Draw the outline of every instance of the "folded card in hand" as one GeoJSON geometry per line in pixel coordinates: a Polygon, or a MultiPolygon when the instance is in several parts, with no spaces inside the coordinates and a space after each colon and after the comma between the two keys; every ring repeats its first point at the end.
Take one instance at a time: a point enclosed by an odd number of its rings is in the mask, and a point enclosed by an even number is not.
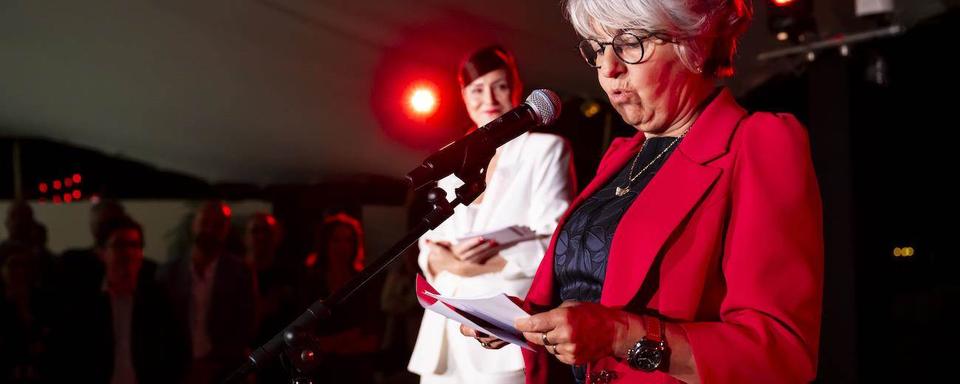
{"type": "Polygon", "coordinates": [[[490,297],[469,299],[442,296],[426,281],[422,275],[418,274],[416,280],[416,292],[419,303],[426,309],[458,322],[476,330],[495,336],[503,340],[527,349],[532,350],[520,331],[514,327],[514,321],[520,318],[525,318],[530,316],[506,295],[501,293],[490,297]]]}
{"type": "Polygon", "coordinates": [[[479,237],[486,239],[492,240],[501,245],[512,245],[524,241],[536,239],[537,235],[533,230],[526,226],[521,226],[515,225],[491,231],[472,233],[459,238],[458,243],[472,238],[479,237]]]}

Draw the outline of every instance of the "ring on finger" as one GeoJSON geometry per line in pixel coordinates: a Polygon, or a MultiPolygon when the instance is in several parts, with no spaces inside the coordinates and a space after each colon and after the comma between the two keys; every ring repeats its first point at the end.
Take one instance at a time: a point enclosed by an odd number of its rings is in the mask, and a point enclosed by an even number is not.
{"type": "Polygon", "coordinates": [[[548,347],[552,347],[552,351],[548,348],[548,352],[549,352],[554,355],[558,355],[557,346],[558,345],[549,345],[548,347]]]}
{"type": "Polygon", "coordinates": [[[549,346],[554,345],[549,342],[546,332],[542,332],[541,335],[541,340],[544,346],[549,346]]]}

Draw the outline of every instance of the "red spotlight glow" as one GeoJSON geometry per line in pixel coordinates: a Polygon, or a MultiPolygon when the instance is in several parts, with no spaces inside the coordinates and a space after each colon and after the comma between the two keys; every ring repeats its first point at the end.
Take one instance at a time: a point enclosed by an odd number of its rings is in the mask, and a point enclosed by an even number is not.
{"type": "Polygon", "coordinates": [[[39,183],[38,188],[39,192],[44,193],[46,193],[48,190],[48,185],[45,183],[39,183]]]}
{"type": "Polygon", "coordinates": [[[65,203],[69,203],[72,202],[73,198],[71,194],[67,193],[66,192],[63,196],[63,200],[65,203]]]}
{"type": "Polygon", "coordinates": [[[311,253],[305,258],[304,262],[304,266],[308,268],[313,268],[316,264],[318,257],[317,253],[313,252],[315,253],[311,253]]]}
{"type": "Polygon", "coordinates": [[[438,93],[434,85],[426,83],[419,83],[412,86],[408,92],[407,101],[408,108],[412,114],[418,117],[427,117],[432,115],[436,112],[439,102],[438,93]]]}
{"type": "Polygon", "coordinates": [[[449,32],[463,30],[468,20],[453,18],[439,23],[429,23],[415,27],[401,34],[379,55],[381,59],[374,68],[372,79],[373,88],[370,101],[373,114],[386,137],[402,145],[420,150],[433,151],[462,136],[468,127],[472,125],[460,100],[462,95],[456,76],[451,76],[470,47],[475,47],[480,36],[449,32]],[[431,92],[433,96],[433,108],[428,108],[431,92]],[[429,91],[416,93],[420,88],[429,91]],[[416,52],[416,56],[412,58],[410,52],[416,52]],[[413,101],[415,93],[417,102],[413,101]]]}
{"type": "Polygon", "coordinates": [[[59,190],[62,188],[62,184],[60,180],[57,180],[53,181],[52,185],[55,190],[59,190]]]}
{"type": "Polygon", "coordinates": [[[227,205],[224,203],[220,205],[222,206],[221,207],[223,215],[228,218],[231,216],[232,212],[231,208],[227,205]]]}
{"type": "Polygon", "coordinates": [[[81,174],[77,173],[76,173],[72,175],[72,178],[73,182],[78,184],[81,183],[82,179],[82,178],[81,174]]]}
{"type": "Polygon", "coordinates": [[[74,190],[72,193],[72,197],[77,200],[81,199],[82,194],[80,190],[74,190]]]}

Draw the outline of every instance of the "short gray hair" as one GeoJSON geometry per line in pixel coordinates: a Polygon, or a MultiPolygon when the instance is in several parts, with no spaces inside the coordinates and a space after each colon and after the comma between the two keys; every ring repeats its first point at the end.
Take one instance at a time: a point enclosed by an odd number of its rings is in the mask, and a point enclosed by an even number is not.
{"type": "Polygon", "coordinates": [[[675,49],[680,60],[689,70],[717,77],[725,77],[733,74],[733,61],[739,37],[746,29],[752,16],[751,0],[566,0],[567,16],[577,32],[583,37],[597,37],[599,27],[609,34],[615,34],[618,30],[639,29],[666,34],[678,40],[675,49]]]}

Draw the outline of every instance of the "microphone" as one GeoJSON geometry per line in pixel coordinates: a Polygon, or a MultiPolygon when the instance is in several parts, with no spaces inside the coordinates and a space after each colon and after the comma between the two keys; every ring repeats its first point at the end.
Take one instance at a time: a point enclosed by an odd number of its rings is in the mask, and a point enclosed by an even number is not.
{"type": "Polygon", "coordinates": [[[539,89],[532,92],[522,105],[509,111],[491,122],[463,137],[445,146],[430,156],[418,167],[407,174],[407,179],[416,190],[458,171],[464,166],[469,154],[475,153],[492,152],[502,145],[535,127],[550,125],[558,119],[561,111],[561,101],[558,95],[551,90],[539,89]]]}

